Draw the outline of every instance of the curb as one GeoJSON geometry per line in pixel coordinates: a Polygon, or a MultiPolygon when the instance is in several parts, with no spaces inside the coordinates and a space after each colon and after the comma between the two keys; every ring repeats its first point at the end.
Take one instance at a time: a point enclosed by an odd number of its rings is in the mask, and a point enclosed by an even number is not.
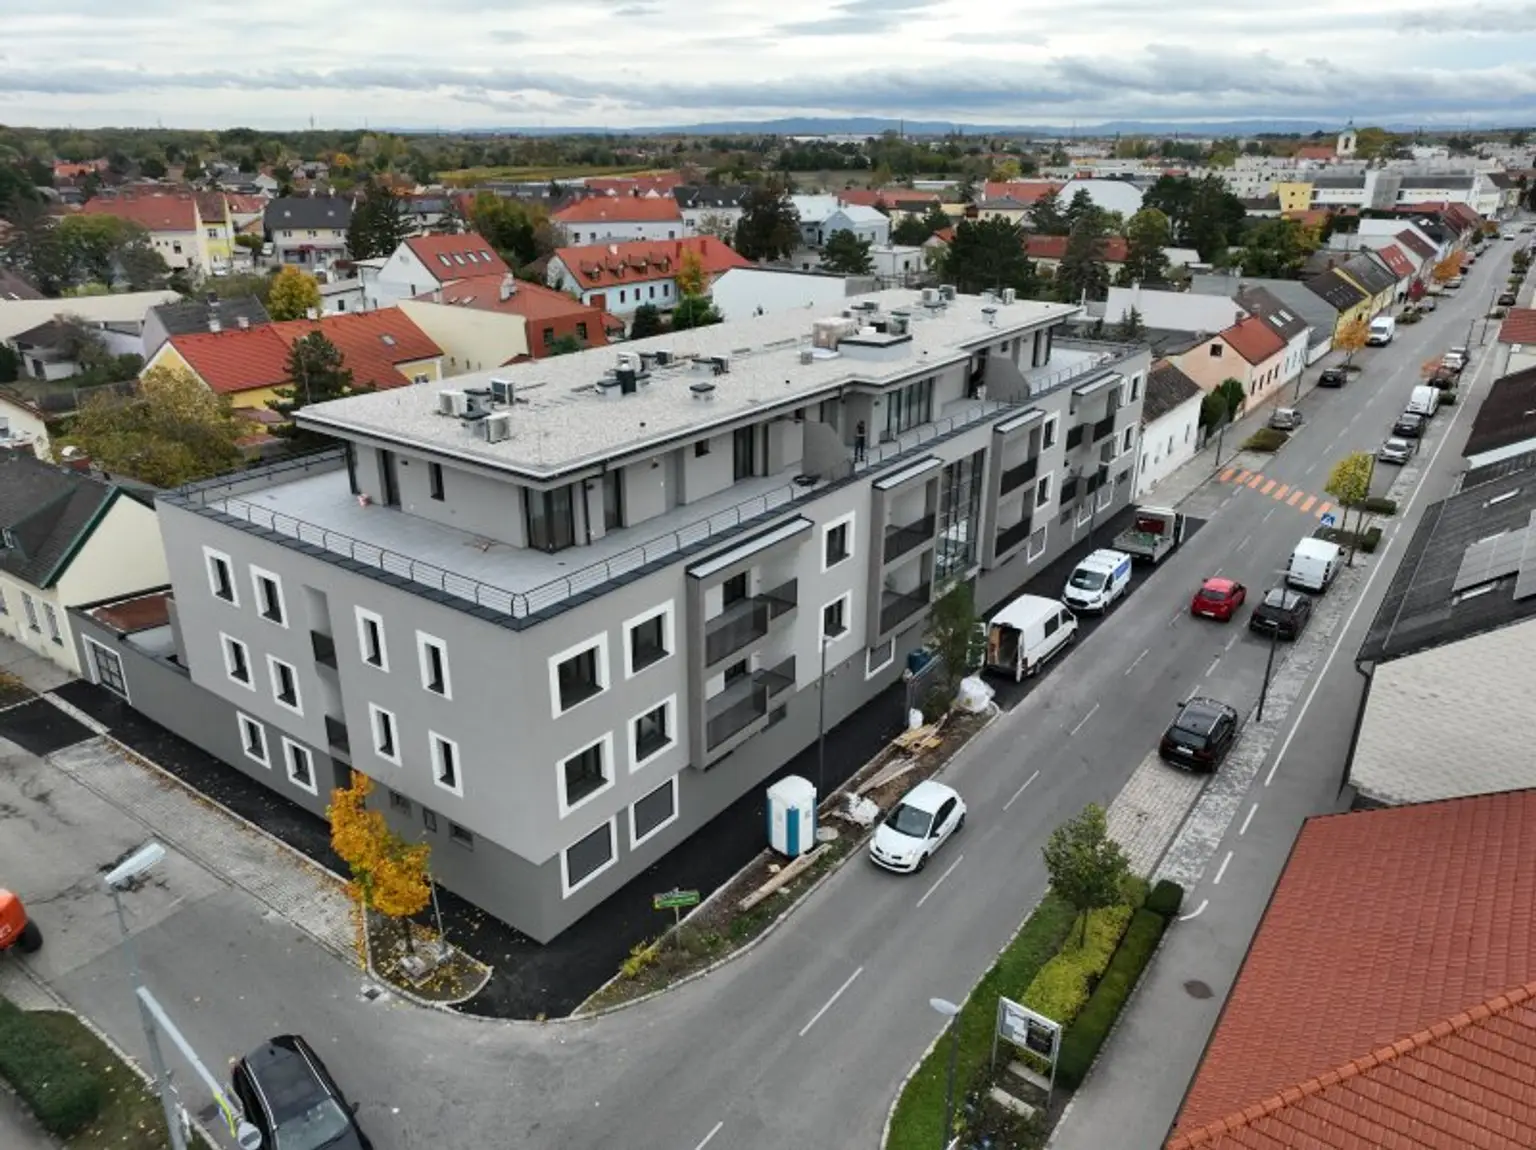
{"type": "MultiPolygon", "coordinates": [[[[430,1000],[400,986],[378,972],[375,965],[372,952],[373,934],[367,922],[367,911],[364,907],[362,929],[366,963],[366,974],[393,996],[399,996],[420,1007],[437,1009],[453,1015],[463,1017],[462,1013],[451,1008],[461,1005],[478,995],[488,983],[494,970],[455,946],[454,951],[468,958],[484,971],[484,978],[473,992],[452,1000],[430,1000]]],[[[489,1021],[512,1021],[493,1019],[489,1021]]]]}

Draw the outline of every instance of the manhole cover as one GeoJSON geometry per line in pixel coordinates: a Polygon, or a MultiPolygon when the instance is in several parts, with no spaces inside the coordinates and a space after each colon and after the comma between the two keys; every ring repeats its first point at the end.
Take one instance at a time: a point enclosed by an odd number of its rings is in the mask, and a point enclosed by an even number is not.
{"type": "Polygon", "coordinates": [[[373,1001],[380,997],[382,990],[376,986],[365,986],[361,993],[366,1000],[373,1001]]]}
{"type": "Polygon", "coordinates": [[[1213,997],[1213,991],[1205,982],[1198,980],[1190,980],[1183,983],[1183,987],[1190,996],[1198,1000],[1204,1000],[1213,997]]]}

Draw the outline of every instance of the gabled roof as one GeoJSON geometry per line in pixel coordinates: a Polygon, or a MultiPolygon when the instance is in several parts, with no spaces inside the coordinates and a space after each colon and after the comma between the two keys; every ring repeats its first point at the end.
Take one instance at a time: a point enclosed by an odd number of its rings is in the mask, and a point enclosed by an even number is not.
{"type": "Polygon", "coordinates": [[[223,330],[239,329],[242,319],[249,328],[271,323],[270,317],[260,300],[253,296],[225,299],[187,299],[154,307],[149,310],[149,315],[157,318],[168,336],[210,332],[210,322],[216,321],[223,330]]]}
{"type": "Polygon", "coordinates": [[[124,191],[114,196],[96,197],[84,204],[81,210],[84,214],[107,215],[130,221],[152,232],[193,232],[197,230],[198,220],[196,205],[192,195],[185,193],[149,193],[124,191]]]}
{"type": "Polygon", "coordinates": [[[740,207],[751,189],[746,185],[715,186],[711,185],[682,185],[672,189],[672,194],[680,208],[707,210],[712,209],[720,210],[740,207]]]}
{"type": "Polygon", "coordinates": [[[330,195],[314,196],[292,196],[276,198],[266,204],[263,215],[265,230],[270,231],[301,229],[346,229],[350,224],[353,204],[349,198],[330,195]]]}
{"type": "Polygon", "coordinates": [[[258,195],[231,193],[226,193],[225,198],[231,214],[248,216],[262,214],[268,202],[266,197],[258,195]]]}
{"type": "Polygon", "coordinates": [[[1287,344],[1262,316],[1250,315],[1220,332],[1220,337],[1250,364],[1256,367],[1284,351],[1287,344]]]}
{"type": "Polygon", "coordinates": [[[8,533],[11,546],[0,546],[0,569],[37,588],[46,589],[56,584],[86,539],[123,489],[89,474],[52,466],[23,451],[0,451],[0,525],[8,533]]]}
{"type": "MultiPolygon", "coordinates": [[[[1536,438],[1536,368],[1529,368],[1505,376],[1493,382],[1486,396],[1478,408],[1463,452],[1464,456],[1471,457],[1536,438]]],[[[1530,309],[1523,309],[1531,316],[1536,316],[1530,309]]]]}
{"type": "MultiPolygon", "coordinates": [[[[500,276],[487,276],[478,278],[461,280],[437,290],[414,297],[417,301],[522,317],[530,322],[568,321],[573,325],[578,322],[587,324],[589,346],[604,346],[609,331],[624,332],[624,320],[586,304],[566,293],[542,285],[500,276]]],[[[530,340],[530,346],[538,350],[541,346],[530,340]]]]}
{"type": "Polygon", "coordinates": [[[445,234],[408,237],[403,243],[441,284],[461,279],[489,275],[502,275],[511,272],[504,261],[484,238],[477,233],[469,232],[461,234],[445,234]]]}
{"type": "MultiPolygon", "coordinates": [[[[1043,235],[1030,234],[1025,237],[1025,254],[1031,259],[1046,259],[1058,261],[1064,258],[1069,237],[1065,236],[1043,235]]],[[[1104,263],[1123,263],[1128,257],[1127,241],[1122,237],[1113,235],[1105,239],[1102,250],[1102,258],[1104,263]]]]}
{"type": "Polygon", "coordinates": [[[1498,336],[1498,342],[1508,344],[1536,344],[1536,308],[1525,308],[1518,307],[1509,309],[1501,325],[1498,336]]]}
{"type": "Polygon", "coordinates": [[[1329,270],[1304,282],[1306,287],[1340,312],[1346,311],[1368,298],[1365,292],[1341,276],[1337,270],[1329,270]]]}
{"type": "Polygon", "coordinates": [[[685,251],[698,255],[706,275],[715,276],[732,267],[749,267],[754,265],[720,240],[708,237],[690,237],[682,240],[639,241],[560,248],[554,254],[582,289],[625,286],[676,277],[685,251]]]}
{"type": "Polygon", "coordinates": [[[876,208],[855,204],[848,204],[844,203],[832,215],[840,215],[855,225],[866,224],[879,224],[887,221],[887,216],[876,208]]]}
{"type": "Polygon", "coordinates": [[[983,186],[981,193],[983,199],[993,200],[1010,199],[1021,205],[1028,206],[1055,193],[1059,193],[1065,186],[1065,182],[1049,180],[1019,180],[1015,181],[987,181],[983,186]]]}
{"type": "Polygon", "coordinates": [[[1367,250],[1358,253],[1339,265],[1338,270],[1371,295],[1377,295],[1396,286],[1396,275],[1381,261],[1376,258],[1374,252],[1367,250]]]}
{"type": "Polygon", "coordinates": [[[1265,1150],[1295,1147],[1516,1150],[1536,1143],[1536,1012],[1531,1009],[1536,980],[1536,791],[1520,791],[1308,819],[1302,828],[1178,1115],[1170,1149],[1265,1150]]]}
{"type": "Polygon", "coordinates": [[[1158,360],[1152,367],[1147,380],[1140,423],[1145,427],[1173,411],[1186,402],[1202,393],[1202,389],[1175,364],[1167,360],[1158,360]]]}
{"type": "Polygon", "coordinates": [[[939,204],[941,200],[937,193],[920,191],[899,186],[876,189],[845,189],[835,194],[844,205],[857,205],[874,208],[882,204],[888,207],[894,207],[898,204],[912,205],[902,210],[922,212],[931,204],[939,204]]]}
{"type": "Polygon", "coordinates": [[[589,193],[627,195],[637,192],[642,195],[653,193],[663,196],[669,196],[672,190],[685,182],[683,175],[680,171],[669,170],[630,177],[607,177],[586,179],[582,185],[589,193]]]}
{"type": "Polygon", "coordinates": [[[1397,242],[1409,251],[1425,260],[1433,258],[1436,253],[1436,249],[1413,231],[1408,229],[1404,229],[1393,237],[1397,242]]]}
{"type": "Polygon", "coordinates": [[[0,302],[19,300],[38,300],[46,298],[44,294],[18,273],[8,268],[0,267],[0,302]]]}
{"type": "Polygon", "coordinates": [[[1474,186],[1475,177],[1471,175],[1461,175],[1443,174],[1426,176],[1405,176],[1400,180],[1399,187],[1405,191],[1442,190],[1470,190],[1474,186]]]}
{"type": "Polygon", "coordinates": [[[288,344],[277,332],[274,325],[269,324],[247,330],[227,329],[218,333],[204,332],[172,335],[167,341],[212,391],[226,396],[288,383],[288,344]]]}
{"type": "Polygon", "coordinates": [[[1241,286],[1233,297],[1240,306],[1252,314],[1263,318],[1282,340],[1287,342],[1307,332],[1311,326],[1309,321],[1263,286],[1253,285],[1241,286]]]}
{"type": "Polygon", "coordinates": [[[1395,244],[1390,244],[1374,249],[1379,257],[1399,279],[1411,278],[1414,274],[1415,269],[1413,263],[1405,253],[1395,244]]]}
{"type": "Polygon", "coordinates": [[[572,203],[555,212],[550,219],[562,225],[613,222],[681,222],[681,215],[677,200],[670,195],[652,198],[627,195],[595,195],[572,203]]]}
{"type": "Polygon", "coordinates": [[[1337,157],[1336,147],[1327,145],[1304,145],[1296,149],[1293,155],[1299,159],[1322,160],[1331,160],[1337,157]]]}

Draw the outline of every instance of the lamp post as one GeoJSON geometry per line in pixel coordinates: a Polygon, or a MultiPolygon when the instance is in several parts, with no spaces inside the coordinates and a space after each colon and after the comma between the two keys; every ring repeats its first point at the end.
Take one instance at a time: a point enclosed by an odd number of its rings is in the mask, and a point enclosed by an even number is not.
{"type": "Polygon", "coordinates": [[[1268,690],[1270,686],[1279,633],[1278,625],[1272,624],[1268,627],[1270,642],[1263,682],[1261,688],[1261,693],[1257,709],[1257,721],[1262,723],[1268,690]]]}
{"type": "Polygon", "coordinates": [[[120,863],[104,877],[103,881],[112,898],[135,996],[148,1045],[155,1081],[154,1085],[161,1102],[172,1150],[186,1150],[184,1135],[169,1088],[169,1076],[159,1044],[155,1023],[141,996],[144,987],[135,949],[120,896],[120,889],[158,864],[165,856],[165,847],[152,839],[120,863]]]}
{"type": "Polygon", "coordinates": [[[957,1019],[961,1007],[945,999],[936,997],[930,999],[929,1004],[934,1010],[947,1019],[951,1034],[950,1055],[948,1063],[943,1141],[940,1150],[948,1150],[953,1140],[953,1127],[954,1097],[959,1045],[959,1031],[957,1019]]]}
{"type": "Polygon", "coordinates": [[[825,759],[825,702],[828,638],[824,631],[819,628],[820,664],[818,684],[818,715],[817,760],[818,771],[817,786],[817,802],[818,808],[824,797],[825,759]]]}

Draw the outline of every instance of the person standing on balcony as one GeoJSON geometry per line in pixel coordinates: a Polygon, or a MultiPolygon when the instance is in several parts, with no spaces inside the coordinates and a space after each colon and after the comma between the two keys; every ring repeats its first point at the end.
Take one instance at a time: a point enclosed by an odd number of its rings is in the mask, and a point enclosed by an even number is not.
{"type": "Polygon", "coordinates": [[[854,463],[858,463],[864,461],[866,454],[866,423],[861,419],[856,425],[854,439],[854,463]]]}

